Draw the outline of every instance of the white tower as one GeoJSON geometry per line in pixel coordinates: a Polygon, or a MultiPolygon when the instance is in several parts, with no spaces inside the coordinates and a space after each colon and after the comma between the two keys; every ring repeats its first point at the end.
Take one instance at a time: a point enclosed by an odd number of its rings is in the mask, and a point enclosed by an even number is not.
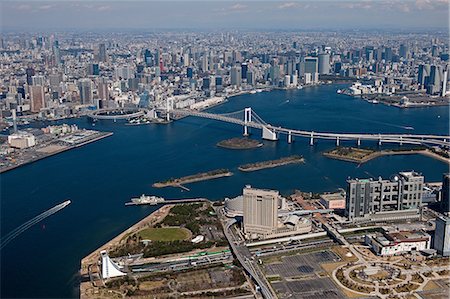
{"type": "Polygon", "coordinates": [[[101,253],[102,261],[102,278],[105,279],[116,277],[124,276],[128,274],[121,271],[119,266],[112,261],[109,257],[106,251],[107,250],[104,250],[99,253],[101,253]]]}

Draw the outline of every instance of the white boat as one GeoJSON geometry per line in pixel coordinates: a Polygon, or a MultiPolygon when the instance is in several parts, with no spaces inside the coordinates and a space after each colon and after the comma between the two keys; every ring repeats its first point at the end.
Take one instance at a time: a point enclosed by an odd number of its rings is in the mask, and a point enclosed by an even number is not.
{"type": "Polygon", "coordinates": [[[343,90],[339,89],[337,91],[338,94],[342,93],[342,91],[343,90]]]}
{"type": "Polygon", "coordinates": [[[256,90],[252,90],[251,89],[250,94],[256,94],[256,90]]]}
{"type": "Polygon", "coordinates": [[[301,89],[303,89],[303,86],[300,85],[296,88],[300,90],[301,89]]]}
{"type": "Polygon", "coordinates": [[[156,205],[156,204],[164,202],[165,200],[164,198],[155,196],[148,196],[143,194],[138,198],[132,198],[131,201],[132,203],[137,204],[145,204],[156,205]]]}

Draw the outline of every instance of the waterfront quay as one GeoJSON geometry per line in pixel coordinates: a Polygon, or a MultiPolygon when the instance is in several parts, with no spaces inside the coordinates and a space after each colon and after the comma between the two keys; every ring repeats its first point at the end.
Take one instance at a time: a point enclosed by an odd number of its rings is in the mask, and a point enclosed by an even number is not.
{"type": "Polygon", "coordinates": [[[9,147],[2,145],[2,152],[0,155],[0,173],[6,172],[16,168],[66,151],[77,148],[113,135],[113,132],[103,132],[92,130],[76,130],[78,131],[60,136],[45,136],[45,140],[37,145],[21,149],[9,147]]]}

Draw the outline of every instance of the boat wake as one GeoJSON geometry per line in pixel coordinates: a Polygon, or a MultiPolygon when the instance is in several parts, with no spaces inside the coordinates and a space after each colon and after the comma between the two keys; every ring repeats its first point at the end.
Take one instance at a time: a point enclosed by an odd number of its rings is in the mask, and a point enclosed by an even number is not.
{"type": "Polygon", "coordinates": [[[0,244],[0,249],[2,249],[10,242],[25,231],[34,225],[64,208],[72,202],[68,200],[42,213],[28,221],[23,224],[12,231],[3,238],[1,239],[0,244]]]}

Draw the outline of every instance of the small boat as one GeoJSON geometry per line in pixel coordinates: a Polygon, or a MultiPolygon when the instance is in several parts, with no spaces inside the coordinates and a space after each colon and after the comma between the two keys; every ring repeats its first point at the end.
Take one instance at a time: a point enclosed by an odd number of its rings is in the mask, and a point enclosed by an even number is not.
{"type": "Polygon", "coordinates": [[[342,93],[342,91],[343,90],[339,89],[337,91],[338,94],[342,93]]]}

